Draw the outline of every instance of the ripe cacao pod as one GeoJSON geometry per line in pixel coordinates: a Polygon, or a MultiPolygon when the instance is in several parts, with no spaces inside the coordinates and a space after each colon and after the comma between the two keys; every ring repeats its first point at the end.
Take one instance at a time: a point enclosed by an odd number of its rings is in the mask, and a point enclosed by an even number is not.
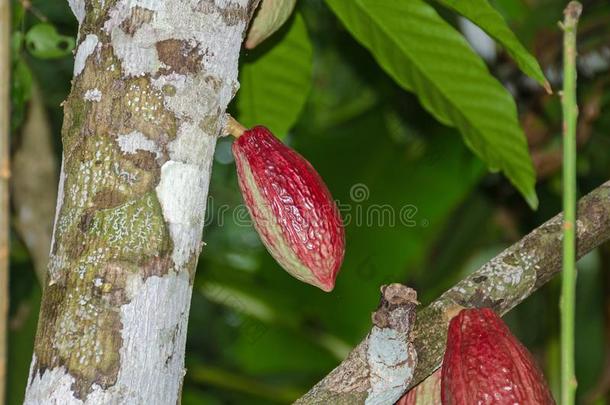
{"type": "Polygon", "coordinates": [[[342,263],[345,249],[345,239],[342,219],[329,191],[319,175],[307,160],[281,142],[266,127],[258,126],[244,132],[233,144],[232,148],[236,163],[239,185],[255,227],[268,251],[288,273],[300,280],[318,287],[327,292],[334,288],[335,279],[342,263]]]}
{"type": "Polygon", "coordinates": [[[465,309],[451,320],[448,331],[447,346],[443,361],[441,381],[441,396],[443,405],[491,404],[498,405],[529,404],[551,405],[555,403],[542,374],[530,353],[516,338],[497,314],[489,308],[465,309]]]}

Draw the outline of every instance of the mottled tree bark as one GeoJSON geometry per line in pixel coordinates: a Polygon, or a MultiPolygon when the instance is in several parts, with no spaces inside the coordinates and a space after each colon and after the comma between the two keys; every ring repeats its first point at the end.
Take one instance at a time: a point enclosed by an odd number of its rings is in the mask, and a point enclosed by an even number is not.
{"type": "Polygon", "coordinates": [[[417,295],[415,291],[400,284],[392,284],[381,287],[381,298],[379,306],[372,316],[373,327],[366,337],[349,355],[342,364],[330,373],[303,398],[297,401],[296,404],[313,402],[319,404],[347,405],[364,403],[373,405],[380,404],[392,404],[400,399],[406,385],[412,378],[418,359],[413,346],[416,299],[417,295]]]}
{"type": "MultiPolygon", "coordinates": [[[[413,378],[404,382],[403,391],[412,388],[436,370],[440,365],[445,348],[448,322],[463,307],[490,307],[501,314],[505,314],[546,283],[561,270],[562,252],[562,214],[551,219],[497,256],[443,294],[429,305],[417,312],[417,319],[413,333],[414,339],[413,343],[417,353],[417,364],[413,378]]],[[[348,358],[295,403],[300,404],[371,404],[366,395],[354,389],[346,381],[370,378],[367,363],[351,361],[367,344],[368,337],[354,349],[348,358]]],[[[578,205],[577,228],[577,254],[580,258],[610,238],[610,182],[606,182],[580,200],[578,205]]],[[[402,343],[406,347],[412,343],[406,340],[402,343]]]]}
{"type": "Polygon", "coordinates": [[[224,110],[237,89],[237,63],[242,38],[256,0],[68,0],[80,24],[71,92],[64,105],[63,158],[51,251],[25,404],[179,404],[183,377],[186,330],[194,272],[201,247],[202,228],[215,143],[224,125],[224,110]]]}

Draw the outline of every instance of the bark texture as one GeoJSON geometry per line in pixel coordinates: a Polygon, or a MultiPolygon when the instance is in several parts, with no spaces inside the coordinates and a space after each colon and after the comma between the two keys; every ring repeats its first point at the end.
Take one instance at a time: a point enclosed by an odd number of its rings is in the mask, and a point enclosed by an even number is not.
{"type": "MultiPolygon", "coordinates": [[[[447,329],[450,319],[465,307],[490,307],[500,314],[504,314],[513,308],[561,271],[562,251],[562,215],[559,214],[498,255],[479,269],[447,291],[429,305],[417,312],[417,320],[413,333],[418,362],[413,378],[404,384],[405,391],[415,386],[440,367],[446,344],[447,329]]],[[[580,200],[578,205],[577,226],[577,254],[580,258],[610,238],[610,182],[606,182],[580,200]]],[[[368,337],[354,349],[348,358],[300,399],[297,404],[326,404],[329,397],[335,398],[335,403],[366,404],[366,396],[355,397],[351,388],[342,380],[334,379],[334,375],[367,375],[366,363],[352,361],[366,343],[368,337]]]]}
{"type": "Polygon", "coordinates": [[[391,284],[381,287],[382,296],[379,307],[372,315],[373,327],[365,339],[350,354],[344,362],[311,390],[307,397],[297,400],[295,404],[308,403],[309,398],[315,398],[315,403],[324,404],[348,405],[361,403],[373,405],[392,404],[399,400],[413,374],[417,361],[417,356],[413,344],[413,330],[415,322],[415,308],[417,304],[417,294],[414,290],[400,284],[391,284]]]}
{"type": "Polygon", "coordinates": [[[62,134],[63,157],[50,257],[25,404],[179,404],[183,377],[186,331],[194,271],[199,253],[211,167],[216,140],[224,125],[224,110],[237,89],[237,64],[240,46],[255,0],[68,0],[80,24],[71,94],[66,101],[62,134]]]}

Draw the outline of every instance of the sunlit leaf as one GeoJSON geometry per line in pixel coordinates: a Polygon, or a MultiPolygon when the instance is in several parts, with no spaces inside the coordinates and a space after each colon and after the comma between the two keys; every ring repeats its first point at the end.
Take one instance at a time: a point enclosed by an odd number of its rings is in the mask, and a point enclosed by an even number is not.
{"type": "Polygon", "coordinates": [[[536,59],[528,52],[508,26],[499,12],[492,7],[487,0],[436,0],[441,4],[452,9],[477,25],[482,29],[490,36],[500,43],[513,58],[523,72],[550,90],[549,85],[536,59]]]}
{"type": "Polygon", "coordinates": [[[422,105],[441,122],[458,128],[463,135],[465,143],[492,169],[501,169],[533,208],[537,206],[537,199],[534,187],[535,177],[524,134],[518,123],[515,103],[511,96],[496,79],[491,76],[482,60],[475,54],[461,35],[438,15],[432,7],[420,0],[399,1],[389,0],[326,0],[331,8],[355,38],[371,52],[382,67],[404,88],[417,94],[422,105]]]}

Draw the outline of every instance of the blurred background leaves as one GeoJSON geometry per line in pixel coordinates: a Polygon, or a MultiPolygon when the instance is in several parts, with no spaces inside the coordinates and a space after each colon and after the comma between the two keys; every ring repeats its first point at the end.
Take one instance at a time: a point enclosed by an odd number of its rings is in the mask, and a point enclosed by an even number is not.
{"type": "MultiPolygon", "coordinates": [[[[267,254],[251,226],[238,189],[229,138],[219,139],[203,238],[207,245],[199,261],[191,310],[186,359],[188,369],[183,392],[183,404],[248,404],[289,403],[330,371],[367,332],[382,283],[405,282],[418,289],[422,305],[560,210],[560,109],[557,95],[549,95],[540,85],[545,76],[556,89],[560,83],[561,33],[556,26],[565,3],[553,0],[496,0],[491,7],[484,1],[405,2],[389,8],[376,1],[310,0],[300,3],[286,26],[252,52],[244,50],[240,70],[241,89],[231,109],[245,125],[266,125],[314,164],[338,201],[347,224],[347,256],[335,290],[329,295],[290,278],[267,254]],[[435,41],[424,25],[407,28],[400,22],[419,10],[431,19],[442,35],[435,41]],[[532,201],[535,176],[540,209],[532,211],[510,181],[532,201]],[[465,31],[453,9],[489,32],[465,31]],[[493,53],[486,64],[472,51],[484,43],[493,53]],[[391,26],[374,21],[365,26],[359,21],[372,15],[398,22],[391,26]],[[506,171],[510,180],[488,170],[488,166],[506,171]],[[526,50],[530,50],[540,62],[540,70],[526,50]],[[527,158],[526,139],[534,166],[527,158]]],[[[27,144],[24,130],[31,115],[33,89],[38,84],[55,155],[51,160],[60,161],[62,111],[60,104],[68,94],[72,70],[71,54],[77,27],[66,1],[33,0],[26,11],[14,1],[12,152],[17,153],[27,144]]],[[[585,10],[580,30],[579,99],[581,103],[579,181],[582,195],[610,177],[610,93],[608,89],[610,54],[610,5],[602,0],[584,1],[585,10]]],[[[581,403],[608,403],[610,384],[610,248],[601,248],[580,261],[577,319],[577,370],[581,403]]],[[[34,267],[38,259],[17,225],[12,233],[9,404],[21,404],[28,372],[40,295],[34,267]]],[[[537,357],[556,390],[558,373],[558,286],[552,282],[506,317],[511,327],[537,357]]],[[[19,214],[14,200],[15,225],[19,214]]]]}
{"type": "Polygon", "coordinates": [[[307,99],[311,87],[312,67],[312,47],[303,18],[298,12],[273,39],[265,42],[253,50],[248,50],[244,52],[242,64],[239,75],[240,87],[236,97],[237,114],[241,123],[247,127],[251,127],[263,123],[278,137],[283,138],[296,122],[307,99]]]}

